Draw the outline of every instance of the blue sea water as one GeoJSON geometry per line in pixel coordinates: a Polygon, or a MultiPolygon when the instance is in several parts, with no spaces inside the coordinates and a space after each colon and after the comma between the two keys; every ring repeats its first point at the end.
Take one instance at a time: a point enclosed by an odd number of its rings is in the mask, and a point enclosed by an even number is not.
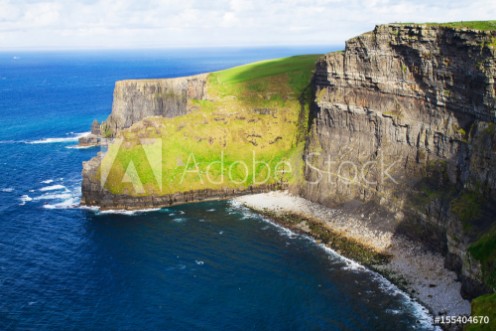
{"type": "Polygon", "coordinates": [[[79,52],[0,53],[0,330],[375,330],[432,330],[430,318],[421,307],[377,275],[320,247],[309,239],[286,231],[268,222],[260,216],[230,202],[212,202],[180,206],[147,213],[123,214],[107,214],[79,208],[81,163],[95,155],[98,149],[75,149],[75,136],[88,130],[93,119],[105,120],[111,109],[113,87],[116,80],[135,78],[173,77],[217,70],[258,60],[298,54],[328,52],[330,47],[307,48],[212,49],[192,50],[79,52]]]}

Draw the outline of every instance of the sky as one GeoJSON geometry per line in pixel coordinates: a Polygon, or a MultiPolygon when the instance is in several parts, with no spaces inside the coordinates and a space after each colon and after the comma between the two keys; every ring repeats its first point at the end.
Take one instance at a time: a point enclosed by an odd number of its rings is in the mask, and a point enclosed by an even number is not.
{"type": "Polygon", "coordinates": [[[465,0],[342,0],[142,0],[0,0],[0,50],[47,49],[126,49],[225,46],[279,46],[302,45],[342,45],[346,39],[373,29],[376,24],[398,22],[436,22],[496,19],[496,0],[469,1],[465,0]]]}

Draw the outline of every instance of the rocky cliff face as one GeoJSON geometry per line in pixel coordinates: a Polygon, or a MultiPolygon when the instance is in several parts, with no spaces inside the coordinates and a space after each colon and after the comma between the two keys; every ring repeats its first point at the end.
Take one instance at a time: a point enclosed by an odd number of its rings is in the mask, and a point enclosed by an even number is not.
{"type": "Polygon", "coordinates": [[[311,116],[310,131],[304,156],[307,161],[304,183],[296,189],[305,198],[330,206],[352,200],[373,201],[396,214],[398,232],[422,241],[432,249],[441,250],[447,257],[447,264],[458,272],[465,281],[465,290],[474,295],[484,290],[481,266],[467,252],[469,245],[496,222],[496,212],[491,206],[496,197],[496,128],[493,122],[496,114],[496,90],[495,31],[478,31],[421,25],[383,25],[370,32],[347,41],[345,51],[326,55],[318,62],[314,78],[315,102],[311,116]]]}
{"type": "Polygon", "coordinates": [[[143,119],[147,117],[154,116],[173,117],[186,114],[192,110],[192,108],[188,101],[194,99],[200,100],[205,98],[206,93],[205,89],[207,74],[170,79],[140,80],[119,81],[115,84],[112,112],[105,124],[112,133],[122,129],[127,128],[143,119]]]}

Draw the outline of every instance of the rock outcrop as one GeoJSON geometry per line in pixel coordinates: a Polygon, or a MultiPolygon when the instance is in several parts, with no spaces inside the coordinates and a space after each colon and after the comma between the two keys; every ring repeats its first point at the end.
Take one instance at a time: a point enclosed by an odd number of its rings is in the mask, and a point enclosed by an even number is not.
{"type": "Polygon", "coordinates": [[[92,123],[91,130],[92,131],[88,134],[83,136],[78,139],[78,143],[80,147],[90,147],[97,146],[102,144],[101,127],[100,123],[95,119],[92,123]]]}
{"type": "Polygon", "coordinates": [[[495,224],[496,212],[491,206],[496,197],[496,133],[494,121],[496,113],[496,72],[495,49],[496,31],[481,31],[422,25],[392,25],[377,26],[374,31],[349,40],[344,52],[327,54],[318,62],[314,79],[315,103],[310,118],[310,131],[304,157],[307,161],[304,182],[294,190],[309,200],[330,206],[335,206],[351,200],[372,201],[397,215],[397,232],[422,242],[432,249],[439,250],[447,256],[447,264],[459,272],[468,294],[476,295],[484,289],[481,265],[468,254],[468,247],[475,238],[495,224]],[[472,205],[466,207],[468,197],[478,197],[472,205]],[[474,207],[474,213],[468,215],[466,210],[474,207]]]}
{"type": "Polygon", "coordinates": [[[147,117],[154,116],[173,117],[186,114],[191,111],[192,107],[188,103],[189,100],[194,99],[200,100],[205,98],[206,94],[205,90],[207,74],[193,76],[169,79],[134,80],[120,81],[115,84],[112,112],[108,119],[105,121],[104,126],[109,129],[108,135],[129,127],[134,124],[147,117]]]}

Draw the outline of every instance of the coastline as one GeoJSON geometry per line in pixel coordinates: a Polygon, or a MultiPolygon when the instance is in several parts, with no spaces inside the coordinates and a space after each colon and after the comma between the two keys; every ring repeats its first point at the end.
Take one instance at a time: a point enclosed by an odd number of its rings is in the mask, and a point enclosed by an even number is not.
{"type": "Polygon", "coordinates": [[[427,308],[434,316],[443,315],[451,316],[470,315],[470,303],[462,298],[460,293],[461,285],[455,273],[444,268],[444,259],[440,254],[429,252],[406,238],[394,233],[395,219],[379,212],[367,210],[367,206],[355,201],[338,209],[328,208],[300,197],[292,196],[285,190],[237,197],[233,200],[266,216],[278,224],[314,238],[318,242],[344,256],[356,261],[381,274],[427,308]]]}

